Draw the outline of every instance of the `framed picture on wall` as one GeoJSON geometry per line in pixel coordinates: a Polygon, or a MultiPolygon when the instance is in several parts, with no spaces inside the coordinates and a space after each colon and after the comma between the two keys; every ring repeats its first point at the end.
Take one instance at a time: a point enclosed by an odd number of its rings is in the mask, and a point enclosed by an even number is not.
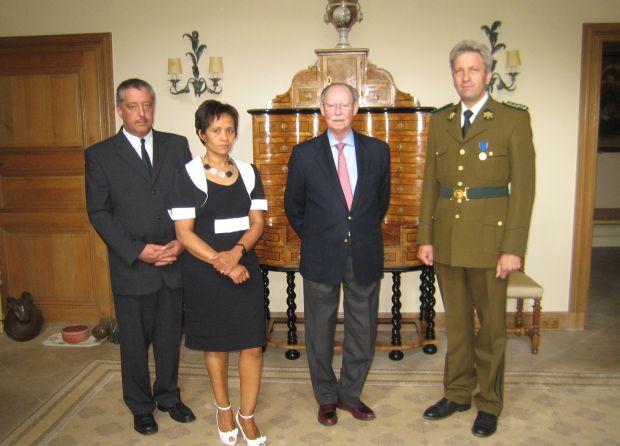
{"type": "Polygon", "coordinates": [[[602,72],[601,81],[601,91],[599,121],[599,144],[598,148],[599,152],[620,152],[620,46],[614,45],[607,48],[607,43],[616,43],[614,42],[606,42],[604,47],[602,72]]]}

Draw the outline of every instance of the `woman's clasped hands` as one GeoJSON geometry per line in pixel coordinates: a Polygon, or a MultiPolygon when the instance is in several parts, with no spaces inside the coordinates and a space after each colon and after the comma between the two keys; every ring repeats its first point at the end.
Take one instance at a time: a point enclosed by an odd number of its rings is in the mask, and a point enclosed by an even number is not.
{"type": "Polygon", "coordinates": [[[238,263],[242,256],[243,255],[235,250],[230,250],[228,251],[223,251],[218,253],[209,259],[212,266],[223,275],[225,275],[231,279],[235,284],[240,284],[248,280],[250,276],[248,271],[245,266],[238,263]]]}

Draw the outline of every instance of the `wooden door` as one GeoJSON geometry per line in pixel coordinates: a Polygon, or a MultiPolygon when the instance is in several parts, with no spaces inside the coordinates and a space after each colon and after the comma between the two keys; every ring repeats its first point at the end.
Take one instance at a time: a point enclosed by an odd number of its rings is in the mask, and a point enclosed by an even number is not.
{"type": "Polygon", "coordinates": [[[112,312],[106,247],[89,224],[85,208],[84,169],[83,149],[111,135],[114,131],[114,99],[112,75],[111,34],[74,35],[0,38],[0,272],[2,276],[2,295],[17,297],[23,291],[30,291],[48,321],[81,322],[91,324],[112,312]]]}

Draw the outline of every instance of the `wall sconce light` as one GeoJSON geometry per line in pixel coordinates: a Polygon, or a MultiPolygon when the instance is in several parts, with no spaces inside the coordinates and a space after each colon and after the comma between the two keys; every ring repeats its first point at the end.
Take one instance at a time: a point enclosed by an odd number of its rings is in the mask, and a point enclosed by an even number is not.
{"type": "Polygon", "coordinates": [[[182,73],[181,58],[168,58],[168,73],[170,77],[169,81],[171,82],[170,93],[174,95],[184,94],[190,92],[190,85],[192,86],[195,96],[198,97],[203,93],[207,92],[213,94],[218,94],[223,91],[218,82],[222,79],[223,67],[223,57],[210,57],[209,66],[209,78],[213,86],[209,88],[208,81],[201,77],[198,65],[201,56],[204,50],[206,50],[206,45],[199,42],[199,35],[197,31],[193,31],[191,34],[187,33],[183,34],[183,37],[189,37],[191,44],[191,52],[185,53],[192,61],[192,71],[193,77],[190,78],[182,89],[178,89],[179,77],[182,73]]]}
{"type": "MultiPolygon", "coordinates": [[[[514,91],[516,88],[516,78],[519,73],[518,68],[521,64],[519,50],[506,50],[506,65],[507,73],[511,80],[510,84],[508,84],[502,79],[501,75],[495,72],[496,62],[494,55],[492,68],[493,74],[490,82],[488,88],[487,88],[490,94],[493,90],[497,81],[497,89],[500,90],[514,91]]],[[[492,56],[498,51],[506,48],[505,44],[498,42],[498,30],[501,25],[501,21],[494,21],[490,28],[484,24],[481,28],[489,40],[492,56]]]]}

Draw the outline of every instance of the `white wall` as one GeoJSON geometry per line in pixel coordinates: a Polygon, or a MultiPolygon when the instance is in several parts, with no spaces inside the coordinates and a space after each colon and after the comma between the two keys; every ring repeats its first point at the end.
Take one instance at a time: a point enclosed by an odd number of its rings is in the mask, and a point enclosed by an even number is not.
{"type": "MultiPolygon", "coordinates": [[[[447,57],[450,47],[463,38],[485,40],[479,26],[501,19],[500,40],[510,48],[520,50],[523,65],[515,93],[495,96],[529,105],[537,151],[537,192],[531,228],[527,270],[545,287],[545,311],[566,311],[568,307],[576,167],[582,23],[620,21],[620,3],[616,0],[594,0],[579,2],[560,0],[487,0],[418,2],[409,0],[361,0],[365,20],[353,27],[349,39],[354,46],[370,48],[370,61],[391,72],[401,90],[413,93],[426,106],[440,106],[457,99],[451,85],[447,57]]],[[[156,128],[188,135],[194,151],[200,147],[193,131],[193,111],[202,100],[188,96],[174,97],[167,93],[167,58],[182,56],[188,49],[188,39],[181,39],[182,33],[197,30],[207,47],[202,68],[205,72],[209,55],[224,56],[225,77],[222,83],[224,92],[216,98],[231,103],[241,111],[240,132],[235,151],[239,157],[250,160],[252,155],[251,119],[245,110],[264,107],[272,97],[287,90],[294,73],[315,62],[314,49],[333,47],[338,39],[335,30],[322,21],[326,1],[310,0],[192,0],[173,2],[154,0],[149,2],[73,0],[1,0],[0,35],[35,35],[98,32],[112,32],[115,84],[128,77],[141,77],[151,82],[158,93],[156,128]]],[[[418,279],[410,272],[403,279],[403,312],[417,311],[418,279]]],[[[272,273],[272,311],[282,311],[285,307],[285,280],[272,273]]],[[[389,310],[391,280],[387,276],[382,288],[381,311],[389,310]]],[[[503,52],[499,55],[498,67],[504,68],[503,52]]],[[[185,60],[184,71],[189,72],[190,65],[185,60]]],[[[297,289],[301,298],[301,279],[297,289]]]]}

